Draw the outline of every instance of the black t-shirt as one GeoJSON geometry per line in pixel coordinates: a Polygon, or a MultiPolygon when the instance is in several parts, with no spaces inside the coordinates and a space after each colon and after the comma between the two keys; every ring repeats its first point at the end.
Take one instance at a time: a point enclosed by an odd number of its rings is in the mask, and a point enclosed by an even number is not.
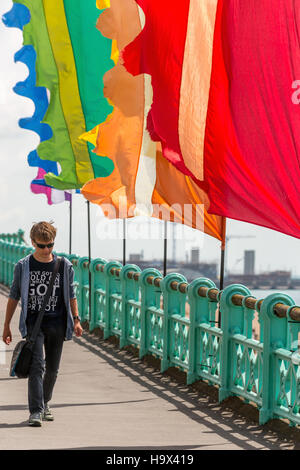
{"type": "MultiPolygon", "coordinates": [[[[37,315],[41,309],[45,294],[47,290],[55,264],[54,260],[47,263],[39,262],[31,254],[29,264],[30,273],[28,299],[27,322],[29,324],[34,324],[37,318],[37,315]]],[[[66,308],[64,303],[63,290],[63,276],[64,264],[62,259],[54,284],[53,289],[46,307],[42,323],[42,326],[53,324],[61,323],[65,321],[66,308]]]]}

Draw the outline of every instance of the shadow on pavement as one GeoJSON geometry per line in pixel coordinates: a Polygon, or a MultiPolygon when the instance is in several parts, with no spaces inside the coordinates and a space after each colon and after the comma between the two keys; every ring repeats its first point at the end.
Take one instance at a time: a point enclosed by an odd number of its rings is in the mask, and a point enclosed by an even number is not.
{"type": "MultiPolygon", "coordinates": [[[[146,399],[142,400],[135,400],[116,402],[105,402],[93,403],[95,402],[89,403],[73,403],[53,404],[50,409],[61,408],[73,407],[92,406],[100,406],[115,405],[133,403],[143,402],[147,401],[151,401],[153,399],[146,399]]],[[[18,404],[16,405],[8,405],[0,406],[0,411],[9,411],[24,410],[28,410],[28,405],[18,404]]],[[[21,427],[28,426],[28,421],[24,421],[16,424],[0,423],[0,428],[16,428],[21,427]]]]}
{"type": "MultiPolygon", "coordinates": [[[[51,405],[51,409],[58,408],[75,407],[82,406],[98,406],[105,405],[103,406],[112,405],[117,405],[122,404],[135,403],[149,401],[154,400],[152,399],[144,399],[142,400],[131,400],[127,401],[111,402],[101,402],[97,403],[93,402],[89,403],[73,403],[53,404],[51,405]]],[[[0,411],[24,410],[28,409],[28,406],[24,404],[25,405],[22,404],[18,405],[8,405],[0,406],[0,411]]]]}
{"type": "Polygon", "coordinates": [[[108,341],[100,339],[91,333],[84,331],[82,338],[74,337],[74,341],[79,345],[98,355],[103,360],[141,386],[148,389],[144,392],[150,392],[171,404],[176,410],[169,411],[183,413],[190,419],[209,428],[210,432],[220,436],[242,449],[247,450],[257,450],[260,446],[271,450],[300,449],[300,443],[288,440],[286,436],[269,429],[267,425],[262,426],[235,413],[235,411],[219,403],[208,394],[204,395],[189,386],[180,384],[173,379],[141,361],[131,353],[120,349],[108,341]]]}
{"type": "Polygon", "coordinates": [[[12,424],[4,423],[0,423],[0,429],[3,428],[7,429],[18,428],[25,427],[29,427],[28,424],[28,420],[27,420],[20,423],[12,424]]]}

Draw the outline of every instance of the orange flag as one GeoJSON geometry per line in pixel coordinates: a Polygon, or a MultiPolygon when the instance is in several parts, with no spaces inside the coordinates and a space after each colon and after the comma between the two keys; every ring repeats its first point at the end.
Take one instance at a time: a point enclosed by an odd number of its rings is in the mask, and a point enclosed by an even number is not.
{"type": "Polygon", "coordinates": [[[94,151],[97,155],[110,157],[116,167],[110,176],[97,178],[86,183],[81,191],[86,199],[101,206],[107,216],[111,218],[124,218],[145,215],[184,224],[202,231],[222,241],[222,218],[208,213],[209,201],[206,193],[195,184],[191,178],[183,174],[162,156],[160,146],[151,140],[146,127],[146,119],[152,103],[152,91],[151,80],[148,75],[133,76],[127,72],[123,65],[118,53],[140,33],[144,26],[144,15],[134,0],[111,0],[109,7],[100,15],[97,26],[103,35],[113,40],[112,57],[117,65],[104,75],[104,94],[115,108],[106,121],[81,137],[96,144],[94,151]]]}

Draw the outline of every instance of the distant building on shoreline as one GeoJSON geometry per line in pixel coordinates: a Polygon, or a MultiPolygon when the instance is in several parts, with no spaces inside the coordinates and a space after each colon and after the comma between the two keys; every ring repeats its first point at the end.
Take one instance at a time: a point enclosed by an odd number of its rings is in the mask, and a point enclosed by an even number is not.
{"type": "MultiPolygon", "coordinates": [[[[224,281],[224,287],[233,284],[241,284],[253,290],[263,289],[267,290],[274,289],[279,290],[296,289],[300,289],[300,279],[292,279],[290,271],[278,270],[263,273],[259,274],[255,274],[255,250],[245,250],[244,255],[244,274],[236,274],[227,272],[224,281]]],[[[185,261],[173,261],[168,258],[167,267],[167,273],[179,273],[184,275],[189,283],[195,279],[200,277],[204,277],[213,281],[219,288],[219,264],[216,262],[208,263],[200,262],[200,252],[199,248],[192,248],[189,258],[188,253],[185,261]]],[[[135,264],[143,270],[150,267],[155,268],[163,273],[163,259],[144,260],[144,253],[130,253],[127,263],[135,264]]]]}

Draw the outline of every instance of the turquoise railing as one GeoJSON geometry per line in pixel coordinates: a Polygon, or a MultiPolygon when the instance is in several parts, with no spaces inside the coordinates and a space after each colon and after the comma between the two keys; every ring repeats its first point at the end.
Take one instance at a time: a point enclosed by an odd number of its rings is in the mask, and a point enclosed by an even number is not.
{"type": "MultiPolygon", "coordinates": [[[[139,358],[151,354],[160,359],[162,373],[170,367],[177,367],[186,372],[187,384],[202,380],[219,388],[219,402],[230,396],[238,396],[257,405],[259,409],[259,422],[263,424],[273,418],[287,418],[292,426],[300,424],[300,356],[298,352],[298,338],[300,326],[300,308],[296,306],[292,298],[282,293],[276,293],[260,300],[255,299],[247,287],[237,284],[226,287],[220,292],[211,280],[204,278],[198,279],[189,284],[181,274],[169,274],[165,277],[156,269],[141,270],[138,266],[130,264],[123,266],[117,262],[108,262],[102,258],[93,259],[90,264],[88,258],[58,253],[72,261],[75,273],[75,287],[82,322],[87,322],[90,331],[100,327],[105,339],[113,335],[119,337],[120,348],[133,344],[139,351],[139,358]],[[257,312],[260,335],[256,340],[252,335],[255,311],[257,312]],[[220,310],[221,324],[217,324],[220,310]]],[[[34,250],[25,246],[0,237],[0,283],[10,286],[12,280],[14,263],[34,250]]]]}

